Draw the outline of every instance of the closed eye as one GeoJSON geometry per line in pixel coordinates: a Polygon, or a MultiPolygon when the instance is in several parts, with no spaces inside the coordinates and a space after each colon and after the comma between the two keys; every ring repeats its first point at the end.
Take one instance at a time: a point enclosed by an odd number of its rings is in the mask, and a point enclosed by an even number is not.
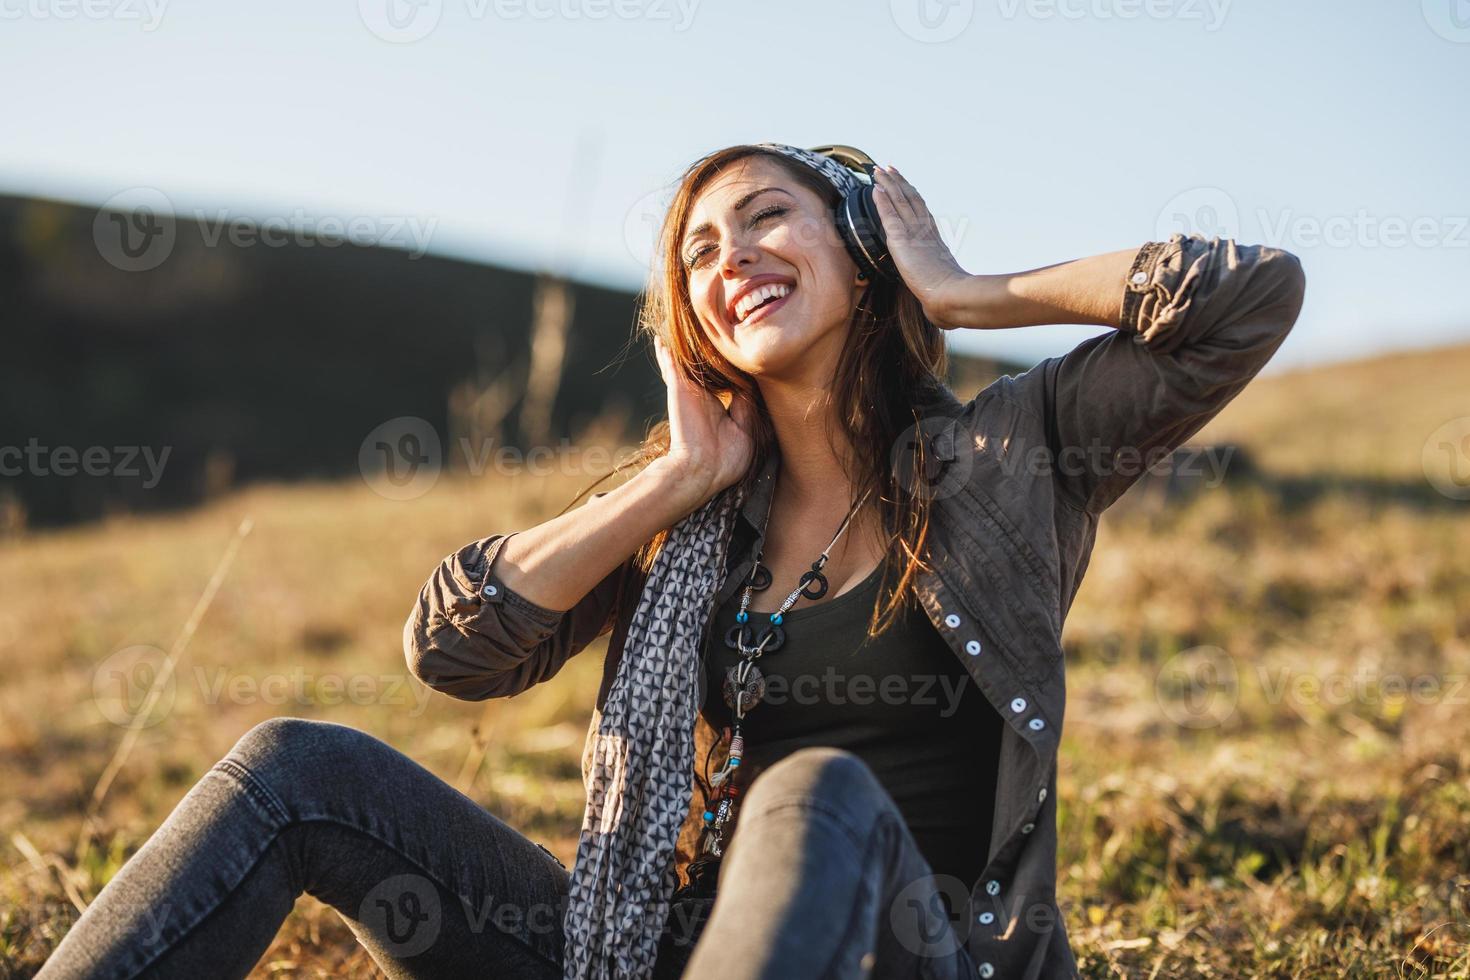
{"type": "MultiPolygon", "coordinates": [[[[751,228],[768,218],[782,216],[789,212],[790,208],[783,205],[771,205],[752,214],[747,223],[747,227],[751,228]]],[[[685,256],[685,269],[692,269],[704,264],[704,258],[716,250],[714,244],[707,244],[685,256]]]]}

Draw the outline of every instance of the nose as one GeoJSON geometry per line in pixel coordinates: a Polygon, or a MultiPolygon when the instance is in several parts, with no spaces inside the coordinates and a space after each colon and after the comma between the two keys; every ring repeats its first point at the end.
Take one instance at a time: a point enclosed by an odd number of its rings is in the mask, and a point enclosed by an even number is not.
{"type": "Polygon", "coordinates": [[[742,271],[757,262],[760,256],[759,250],[752,245],[740,240],[736,239],[731,241],[722,258],[720,270],[722,277],[727,280],[742,275],[742,271]]]}

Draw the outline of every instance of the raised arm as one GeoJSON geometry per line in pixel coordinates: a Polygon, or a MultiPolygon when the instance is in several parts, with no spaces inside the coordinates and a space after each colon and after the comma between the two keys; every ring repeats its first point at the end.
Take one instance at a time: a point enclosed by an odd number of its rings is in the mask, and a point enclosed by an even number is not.
{"type": "Polygon", "coordinates": [[[1088,339],[1063,356],[1050,358],[1018,377],[997,382],[1045,423],[1054,477],[1063,498],[1095,515],[1111,504],[1149,467],[1204,426],[1260,371],[1284,340],[1302,307],[1306,280],[1297,257],[1277,248],[1175,234],[1169,240],[1013,274],[971,275],[964,272],[940,238],[933,217],[917,192],[896,172],[880,171],[875,179],[882,193],[875,195],[896,264],[932,321],[942,327],[991,329],[1048,324],[1112,325],[1116,331],[1088,339]]]}

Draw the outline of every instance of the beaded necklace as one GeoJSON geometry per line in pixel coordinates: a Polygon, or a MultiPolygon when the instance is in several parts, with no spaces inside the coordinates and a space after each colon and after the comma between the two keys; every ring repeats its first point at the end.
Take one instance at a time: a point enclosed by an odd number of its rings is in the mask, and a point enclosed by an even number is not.
{"type": "MultiPolygon", "coordinates": [[[[763,548],[757,553],[754,565],[743,589],[735,625],[728,630],[724,639],[727,647],[738,651],[741,662],[727,670],[722,694],[734,717],[727,758],[722,768],[710,779],[716,795],[703,812],[703,841],[700,851],[715,858],[721,857],[728,843],[725,832],[734,817],[737,792],[733,778],[744,753],[743,721],[748,710],[760,703],[765,693],[765,679],[755,662],[762,656],[774,653],[784,645],[783,617],[801,597],[816,601],[827,593],[830,584],[823,572],[831,551],[848,527],[851,520],[872,491],[870,487],[851,507],[831,541],[769,619],[757,639],[749,610],[753,593],[767,589],[772,581],[771,571],[762,565],[763,548]]],[[[767,527],[769,522],[769,501],[767,507],[767,527]]]]}

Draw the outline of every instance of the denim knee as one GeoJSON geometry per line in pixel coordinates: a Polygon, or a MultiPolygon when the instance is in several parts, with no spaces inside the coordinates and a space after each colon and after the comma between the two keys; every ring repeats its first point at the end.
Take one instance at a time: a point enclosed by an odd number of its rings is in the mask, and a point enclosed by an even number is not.
{"type": "Polygon", "coordinates": [[[221,763],[242,766],[278,796],[287,796],[301,792],[330,793],[332,784],[359,767],[372,767],[372,747],[381,743],[366,733],[346,725],[322,721],[288,717],[276,717],[257,724],[243,735],[221,763]]]}
{"type": "Polygon", "coordinates": [[[783,803],[799,801],[821,801],[855,817],[871,810],[872,815],[891,807],[885,792],[867,764],[850,751],[832,747],[815,746],[797,750],[768,767],[753,780],[742,805],[746,814],[766,810],[783,803]]]}

